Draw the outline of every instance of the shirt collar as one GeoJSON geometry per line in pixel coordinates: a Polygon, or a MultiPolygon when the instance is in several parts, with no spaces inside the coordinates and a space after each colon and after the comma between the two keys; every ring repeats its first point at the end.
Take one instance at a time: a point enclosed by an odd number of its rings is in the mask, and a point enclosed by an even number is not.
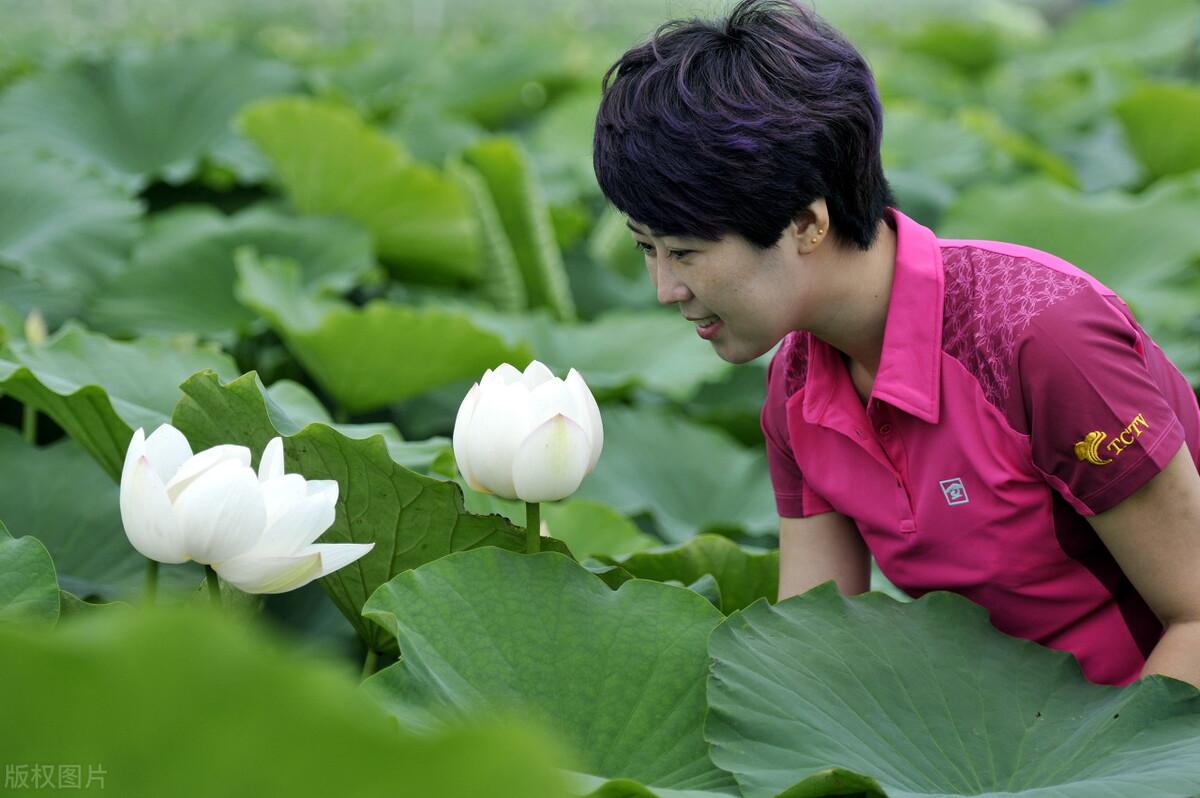
{"type": "MultiPolygon", "coordinates": [[[[871,397],[888,403],[929,423],[938,423],[940,417],[941,347],[944,291],[944,274],[938,242],[935,233],[893,208],[886,210],[896,223],[897,249],[880,363],[872,385],[871,397]]],[[[808,370],[802,416],[810,423],[818,423],[828,410],[832,400],[847,401],[848,396],[861,406],[840,356],[832,347],[809,334],[808,370]],[[850,383],[851,389],[848,393],[843,383],[850,383]]]]}

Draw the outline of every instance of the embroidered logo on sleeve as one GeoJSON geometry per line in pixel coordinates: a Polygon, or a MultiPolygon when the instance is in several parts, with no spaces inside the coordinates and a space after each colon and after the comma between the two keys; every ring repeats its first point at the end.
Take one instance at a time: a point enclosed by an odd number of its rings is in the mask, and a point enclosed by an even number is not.
{"type": "Polygon", "coordinates": [[[951,479],[942,480],[939,483],[947,502],[950,506],[968,503],[969,501],[965,487],[961,478],[956,477],[951,479]]]}
{"type": "Polygon", "coordinates": [[[1097,465],[1105,465],[1111,463],[1115,457],[1119,455],[1137,440],[1149,426],[1143,414],[1139,413],[1121,433],[1106,443],[1107,433],[1100,431],[1093,431],[1088,433],[1083,440],[1074,444],[1074,450],[1078,460],[1097,465]],[[1102,446],[1106,452],[1112,453],[1113,458],[1104,457],[1100,451],[1102,446]]]}

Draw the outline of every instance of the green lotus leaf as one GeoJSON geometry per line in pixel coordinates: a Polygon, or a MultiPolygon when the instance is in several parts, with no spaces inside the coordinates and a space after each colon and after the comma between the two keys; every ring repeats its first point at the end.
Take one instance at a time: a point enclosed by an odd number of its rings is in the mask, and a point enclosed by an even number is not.
{"type": "Polygon", "coordinates": [[[720,431],[690,422],[678,415],[658,410],[635,410],[607,404],[602,409],[605,433],[604,451],[594,471],[584,479],[575,497],[603,502],[630,517],[649,512],[663,538],[671,542],[681,542],[704,532],[726,531],[765,536],[777,534],[778,522],[766,462],[760,449],[745,449],[720,431]]]}
{"type": "Polygon", "coordinates": [[[199,370],[210,369],[229,378],[237,374],[233,360],[217,351],[181,342],[146,337],[130,342],[119,342],[70,324],[57,331],[43,346],[11,341],[0,354],[0,390],[48,415],[88,452],[114,480],[118,480],[132,431],[141,426],[148,434],[168,419],[180,395],[179,383],[199,370]]]}
{"type": "Polygon", "coordinates": [[[418,308],[376,299],[362,308],[306,290],[296,263],[278,258],[259,258],[252,252],[244,249],[237,254],[238,298],[266,318],[307,372],[342,407],[351,413],[373,410],[451,382],[481,375],[485,370],[506,361],[522,368],[531,360],[527,347],[507,344],[499,335],[481,328],[463,311],[432,307],[418,308]]]}
{"type": "Polygon", "coordinates": [[[1123,126],[1131,147],[1152,178],[1156,178],[1200,169],[1200,88],[1192,84],[1175,84],[1159,83],[1143,85],[1120,100],[1114,109],[1123,126]]]}
{"type": "Polygon", "coordinates": [[[52,633],[0,628],[0,684],[4,684],[4,723],[0,725],[0,749],[12,763],[57,763],[49,770],[56,781],[63,771],[58,762],[79,764],[82,790],[133,797],[218,795],[236,797],[346,795],[380,798],[406,793],[444,798],[567,798],[565,778],[553,767],[571,756],[544,731],[519,718],[475,719],[427,736],[399,727],[357,689],[351,672],[280,641],[275,631],[228,614],[221,617],[204,607],[157,607],[142,611],[96,612],[64,622],[52,633]],[[253,741],[270,741],[270,754],[253,741]]]}
{"type": "MultiPolygon", "coordinates": [[[[30,446],[14,429],[0,427],[0,473],[7,475],[0,483],[0,506],[9,525],[39,539],[53,557],[59,587],[89,601],[111,601],[115,599],[138,599],[143,588],[146,561],[130,544],[124,532],[119,509],[119,488],[78,444],[69,438],[41,447],[30,446]]],[[[204,576],[196,564],[159,566],[158,593],[182,594],[194,589],[204,576]]]]}
{"type": "Polygon", "coordinates": [[[584,756],[579,771],[607,779],[624,778],[670,789],[718,790],[732,786],[729,776],[713,766],[700,733],[705,711],[702,681],[707,668],[705,641],[722,616],[708,601],[691,591],[635,578],[614,591],[575,562],[555,552],[524,555],[489,547],[451,555],[400,575],[378,589],[364,607],[364,614],[397,636],[404,658],[368,680],[373,693],[402,716],[432,723],[442,717],[486,709],[521,713],[547,725],[584,756]]]}
{"type": "Polygon", "coordinates": [[[463,159],[480,173],[489,190],[523,276],[530,307],[546,307],[558,320],[574,320],[576,313],[568,279],[555,236],[541,183],[528,157],[519,143],[509,138],[494,138],[478,142],[463,151],[463,159]]]}
{"type": "Polygon", "coordinates": [[[1200,691],[1188,684],[1158,675],[1121,688],[1086,682],[1073,656],[1001,634],[988,623],[986,610],[955,594],[936,591],[905,605],[875,592],[847,599],[829,582],[775,605],[760,601],[729,617],[710,637],[709,712],[704,729],[715,763],[735,774],[746,798],[832,794],[813,790],[810,781],[827,782],[832,767],[859,774],[866,794],[879,797],[1034,796],[1041,798],[1143,797],[1188,798],[1200,792],[1200,691]]]}
{"type": "Polygon", "coordinates": [[[281,185],[300,212],[346,216],[371,233],[377,253],[399,277],[428,282],[474,282],[480,277],[478,227],[468,196],[458,183],[431,167],[413,159],[398,143],[371,127],[349,109],[300,97],[258,101],[243,111],[236,125],[269,157],[281,185]]]}
{"type": "Polygon", "coordinates": [[[5,300],[24,313],[39,306],[60,320],[76,314],[88,295],[104,280],[122,272],[139,231],[142,203],[122,191],[81,173],[77,168],[58,162],[37,160],[23,153],[0,148],[0,235],[0,284],[5,300]]]}
{"type": "Polygon", "coordinates": [[[308,389],[298,383],[287,380],[279,380],[266,389],[266,400],[273,425],[286,434],[293,434],[312,423],[325,424],[349,438],[364,439],[380,434],[383,438],[390,457],[404,467],[423,473],[429,473],[435,460],[451,449],[451,441],[444,437],[434,437],[420,441],[404,441],[394,424],[383,422],[352,424],[336,424],[328,411],[308,389]]]}
{"type": "MultiPolygon", "coordinates": [[[[269,440],[279,434],[284,440],[286,470],[313,479],[333,479],[340,485],[335,522],[318,540],[327,543],[376,543],[375,548],[360,560],[321,579],[323,586],[369,647],[377,651],[395,650],[395,642],[381,628],[362,619],[361,607],[376,588],[402,572],[459,550],[491,545],[516,551],[525,551],[525,532],[498,516],[477,516],[464,511],[461,491],[457,485],[418,474],[392,461],[381,435],[358,441],[317,422],[291,432],[276,426],[277,415],[270,413],[258,375],[252,372],[224,385],[212,371],[194,375],[181,386],[185,395],[178,403],[171,422],[187,436],[195,451],[224,442],[245,445],[258,457],[269,440]]],[[[563,544],[544,538],[543,546],[567,551],[563,544]]]]}
{"type": "Polygon", "coordinates": [[[528,297],[518,263],[494,200],[482,176],[475,168],[465,163],[459,158],[448,159],[446,166],[448,175],[459,183],[470,198],[483,235],[483,275],[479,292],[500,311],[513,312],[524,310],[528,305],[528,297]]]}
{"type": "MultiPolygon", "coordinates": [[[[588,64],[581,63],[578,57],[586,45],[575,37],[560,37],[530,30],[522,23],[504,35],[493,37],[486,47],[444,47],[432,52],[425,50],[425,57],[406,82],[406,98],[433,103],[451,113],[468,117],[490,129],[512,125],[542,109],[555,93],[573,86],[580,77],[591,75],[588,64]]],[[[511,19],[520,15],[504,14],[511,19]]],[[[540,15],[549,9],[538,9],[540,15]]]]}
{"type": "Polygon", "coordinates": [[[151,51],[130,47],[105,60],[81,60],[32,76],[11,87],[0,99],[0,137],[18,142],[29,150],[44,150],[90,166],[98,166],[137,192],[158,176],[170,182],[183,182],[195,175],[200,157],[230,136],[229,123],[240,107],[253,100],[294,90],[300,83],[298,71],[283,63],[266,60],[228,41],[195,41],[151,51]]]}
{"type": "Polygon", "coordinates": [[[258,205],[228,217],[209,206],[182,206],[152,217],[148,230],[136,247],[130,267],[102,286],[89,302],[84,318],[92,327],[115,335],[191,333],[232,342],[238,332],[249,329],[257,316],[236,300],[233,289],[237,278],[233,253],[238,246],[249,245],[263,253],[293,258],[300,266],[303,285],[342,292],[351,289],[359,278],[374,266],[369,236],[348,221],[330,218],[288,216],[269,206],[258,205]]]}
{"type": "Polygon", "coordinates": [[[677,580],[685,585],[690,585],[706,575],[711,576],[719,586],[721,601],[718,607],[726,614],[745,608],[759,598],[774,602],[778,596],[779,564],[779,550],[754,550],[717,535],[701,535],[679,544],[612,558],[634,577],[659,581],[677,580]]]}
{"type": "Polygon", "coordinates": [[[53,560],[42,543],[34,537],[13,538],[4,523],[0,521],[0,631],[7,624],[19,621],[53,625],[58,620],[60,612],[59,590],[53,560]]]}
{"type": "Polygon", "coordinates": [[[600,555],[616,558],[658,546],[659,541],[641,532],[633,522],[613,508],[598,502],[572,498],[561,502],[542,503],[542,520],[553,537],[566,543],[577,558],[600,555]]]}

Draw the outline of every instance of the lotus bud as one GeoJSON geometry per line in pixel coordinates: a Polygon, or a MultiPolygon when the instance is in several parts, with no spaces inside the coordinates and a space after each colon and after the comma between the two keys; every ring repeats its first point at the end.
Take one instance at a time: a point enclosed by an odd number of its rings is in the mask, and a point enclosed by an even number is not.
{"type": "Polygon", "coordinates": [[[572,368],[565,380],[557,378],[545,365],[534,359],[522,373],[507,362],[486,371],[480,381],[473,385],[460,405],[454,427],[453,448],[459,471],[473,491],[534,503],[559,500],[575,493],[584,477],[594,469],[603,448],[603,428],[598,405],[582,376],[572,368]]]}

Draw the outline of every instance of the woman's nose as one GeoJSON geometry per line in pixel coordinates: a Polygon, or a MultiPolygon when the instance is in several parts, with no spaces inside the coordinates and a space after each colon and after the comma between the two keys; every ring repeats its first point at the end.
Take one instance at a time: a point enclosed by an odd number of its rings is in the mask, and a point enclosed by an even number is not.
{"type": "Polygon", "coordinates": [[[655,281],[658,301],[662,304],[675,304],[690,300],[692,295],[689,288],[679,279],[674,270],[664,257],[660,256],[652,267],[655,272],[655,281]]]}

